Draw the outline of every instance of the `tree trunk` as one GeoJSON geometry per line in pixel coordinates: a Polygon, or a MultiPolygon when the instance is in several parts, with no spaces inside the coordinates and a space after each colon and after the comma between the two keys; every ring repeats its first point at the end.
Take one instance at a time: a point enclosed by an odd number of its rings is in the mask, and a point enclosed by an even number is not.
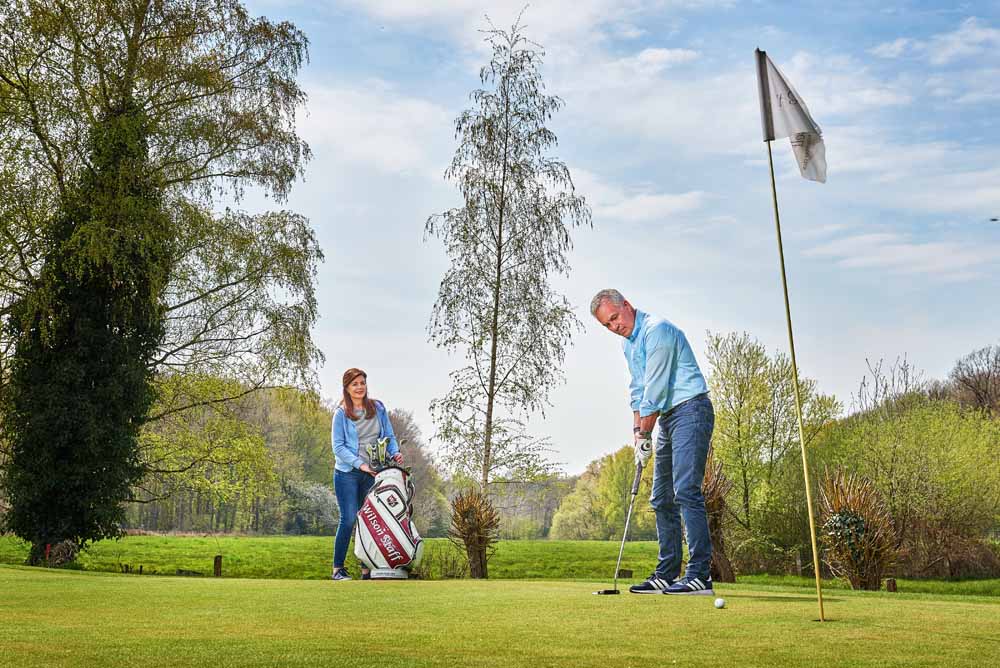
{"type": "Polygon", "coordinates": [[[735,572],[725,550],[725,544],[721,524],[721,518],[715,519],[709,516],[709,528],[713,551],[710,569],[710,575],[713,581],[731,583],[736,582],[735,572]]]}
{"type": "Polygon", "coordinates": [[[732,488],[732,482],[724,475],[722,463],[714,460],[711,450],[706,463],[705,474],[702,487],[705,500],[707,517],[712,547],[712,558],[710,568],[710,575],[714,581],[723,582],[736,582],[735,572],[726,553],[724,535],[724,522],[726,507],[725,498],[732,488]]]}
{"type": "Polygon", "coordinates": [[[471,544],[466,544],[466,550],[470,571],[470,577],[474,579],[488,579],[488,569],[486,545],[481,541],[476,541],[471,544]]]}

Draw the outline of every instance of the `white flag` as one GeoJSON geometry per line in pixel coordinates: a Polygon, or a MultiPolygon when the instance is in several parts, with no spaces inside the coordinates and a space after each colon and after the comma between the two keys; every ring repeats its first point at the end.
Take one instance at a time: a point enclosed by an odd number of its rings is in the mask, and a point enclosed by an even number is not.
{"type": "Polygon", "coordinates": [[[764,51],[756,50],[758,84],[760,99],[764,141],[789,137],[802,176],[807,179],[820,182],[826,182],[826,168],[825,149],[821,130],[812,118],[805,103],[764,51]]]}

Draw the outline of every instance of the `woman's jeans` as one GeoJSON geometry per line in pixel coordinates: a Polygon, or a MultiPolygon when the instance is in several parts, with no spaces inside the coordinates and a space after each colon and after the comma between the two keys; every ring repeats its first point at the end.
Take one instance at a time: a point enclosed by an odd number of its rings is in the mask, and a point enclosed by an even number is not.
{"type": "Polygon", "coordinates": [[[334,568],[343,567],[355,523],[357,514],[368,492],[374,484],[374,477],[357,469],[353,469],[347,473],[335,469],[334,480],[335,493],[340,512],[340,518],[335,540],[334,556],[333,561],[334,568]]]}
{"type": "Polygon", "coordinates": [[[702,488],[708,451],[714,425],[714,409],[706,393],[679,404],[658,418],[659,429],[656,447],[650,504],[654,508],[659,546],[659,559],[655,574],[662,578],[674,580],[679,576],[682,558],[682,541],[681,516],[686,527],[689,556],[685,577],[707,579],[710,575],[712,549],[702,488]]]}

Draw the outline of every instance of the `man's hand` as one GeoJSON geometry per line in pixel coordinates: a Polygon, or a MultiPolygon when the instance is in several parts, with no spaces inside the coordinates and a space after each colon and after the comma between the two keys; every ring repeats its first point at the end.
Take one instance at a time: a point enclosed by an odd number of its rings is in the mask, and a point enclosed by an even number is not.
{"type": "Polygon", "coordinates": [[[401,452],[397,452],[396,454],[392,456],[392,460],[398,465],[402,466],[404,464],[404,460],[403,456],[401,452]]]}
{"type": "Polygon", "coordinates": [[[652,454],[652,441],[650,432],[639,431],[635,433],[634,447],[635,459],[636,464],[640,464],[645,467],[652,454]]]}

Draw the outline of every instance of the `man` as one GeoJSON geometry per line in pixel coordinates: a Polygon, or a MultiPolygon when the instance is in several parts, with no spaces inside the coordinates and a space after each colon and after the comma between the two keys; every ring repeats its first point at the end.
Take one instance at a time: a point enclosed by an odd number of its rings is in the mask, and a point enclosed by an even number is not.
{"type": "Polygon", "coordinates": [[[655,513],[659,550],[657,568],[646,581],[629,589],[633,593],[714,595],[710,571],[712,549],[702,488],[708,450],[714,425],[714,412],[705,381],[683,332],[668,321],[637,310],[617,290],[607,289],[597,293],[591,303],[591,314],[606,328],[624,338],[623,346],[631,377],[630,390],[636,463],[646,465],[652,454],[652,432],[655,422],[659,424],[650,503],[655,513]],[[679,579],[682,556],[682,514],[687,533],[689,560],[684,577],[679,579]]]}

